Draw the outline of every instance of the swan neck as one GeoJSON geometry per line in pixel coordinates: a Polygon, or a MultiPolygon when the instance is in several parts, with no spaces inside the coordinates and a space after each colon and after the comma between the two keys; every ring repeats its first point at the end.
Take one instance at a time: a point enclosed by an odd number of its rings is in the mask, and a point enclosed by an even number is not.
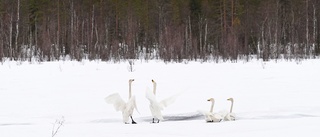
{"type": "Polygon", "coordinates": [[[213,112],[214,102],[213,100],[211,106],[210,110],[211,114],[213,112]]]}
{"type": "Polygon", "coordinates": [[[232,113],[233,105],[233,101],[231,101],[231,104],[230,113],[232,113]]]}
{"type": "Polygon", "coordinates": [[[156,83],[153,83],[153,92],[155,96],[156,94],[156,83]]]}
{"type": "Polygon", "coordinates": [[[130,99],[132,95],[131,94],[131,82],[129,82],[129,99],[130,99]]]}

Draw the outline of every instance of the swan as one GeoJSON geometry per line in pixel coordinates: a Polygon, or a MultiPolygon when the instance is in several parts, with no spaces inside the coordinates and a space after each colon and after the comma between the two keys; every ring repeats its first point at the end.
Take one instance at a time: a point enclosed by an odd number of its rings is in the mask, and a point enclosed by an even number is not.
{"type": "Polygon", "coordinates": [[[153,117],[152,123],[155,123],[155,118],[159,119],[158,120],[157,123],[161,122],[160,121],[160,120],[163,121],[164,119],[161,112],[164,108],[165,107],[166,107],[174,102],[178,94],[171,97],[165,99],[159,102],[157,101],[156,96],[156,89],[157,83],[153,80],[152,79],[153,87],[153,91],[152,93],[148,87],[146,93],[146,97],[150,102],[150,110],[153,117]]]}
{"type": "Polygon", "coordinates": [[[211,107],[209,112],[204,112],[206,122],[222,122],[220,121],[224,118],[222,116],[216,113],[213,113],[213,109],[215,101],[214,98],[211,98],[206,101],[210,101],[212,102],[211,107]]]}
{"type": "Polygon", "coordinates": [[[231,101],[231,106],[229,114],[228,112],[227,114],[224,118],[224,121],[235,121],[235,113],[232,112],[234,100],[233,98],[229,98],[226,100],[231,101]]]}
{"type": "Polygon", "coordinates": [[[133,111],[135,108],[138,113],[138,110],[136,104],[135,96],[132,96],[131,93],[131,85],[134,80],[135,79],[130,79],[129,82],[129,98],[127,103],[120,97],[119,93],[116,93],[112,94],[105,98],[106,103],[110,104],[114,104],[113,105],[116,111],[122,111],[123,121],[125,124],[129,124],[129,117],[130,117],[132,121],[131,123],[133,124],[137,124],[133,119],[132,117],[133,111]]]}

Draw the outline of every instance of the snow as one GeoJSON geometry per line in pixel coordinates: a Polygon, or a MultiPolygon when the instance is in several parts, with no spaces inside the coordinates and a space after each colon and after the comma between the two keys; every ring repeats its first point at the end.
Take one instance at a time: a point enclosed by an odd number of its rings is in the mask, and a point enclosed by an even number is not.
{"type": "Polygon", "coordinates": [[[129,62],[118,63],[95,61],[84,61],[80,62],[70,61],[63,61],[36,63],[5,61],[0,67],[0,135],[6,137],[19,137],[23,136],[38,137],[52,136],[52,132],[58,127],[57,121],[65,121],[54,137],[98,137],[115,136],[146,137],[153,136],[166,137],[187,136],[244,137],[285,136],[296,137],[307,136],[316,137],[320,136],[319,128],[320,118],[320,92],[319,88],[320,76],[320,59],[313,59],[300,62],[275,61],[265,62],[259,61],[228,63],[202,63],[196,62],[180,63],[170,63],[166,64],[160,61],[135,61],[134,72],[129,72],[129,62]],[[119,93],[122,99],[128,101],[128,81],[131,77],[136,80],[132,83],[132,93],[136,98],[139,114],[135,110],[133,117],[138,124],[134,125],[122,123],[122,117],[121,112],[116,112],[113,106],[104,102],[104,98],[113,93],[119,93]],[[157,82],[157,98],[162,99],[181,93],[175,102],[162,111],[165,120],[157,124],[151,124],[152,119],[148,101],[145,96],[146,88],[152,89],[152,78],[157,82]],[[230,102],[226,98],[233,97],[235,101],[233,111],[237,117],[237,121],[223,121],[219,123],[206,123],[199,110],[209,111],[211,103],[206,100],[212,97],[215,98],[214,112],[230,110],[230,102]]]}

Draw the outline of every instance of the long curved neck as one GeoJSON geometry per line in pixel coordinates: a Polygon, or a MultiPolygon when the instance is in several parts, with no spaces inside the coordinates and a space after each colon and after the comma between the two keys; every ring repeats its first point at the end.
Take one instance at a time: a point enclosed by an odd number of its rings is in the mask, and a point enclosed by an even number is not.
{"type": "Polygon", "coordinates": [[[156,83],[154,81],[153,86],[153,92],[155,96],[156,94],[156,83]]]}
{"type": "Polygon", "coordinates": [[[131,82],[129,82],[129,99],[130,99],[132,95],[131,94],[131,82]]]}
{"type": "Polygon", "coordinates": [[[215,101],[210,101],[212,102],[210,110],[211,114],[213,112],[214,102],[215,101]]]}
{"type": "Polygon", "coordinates": [[[232,113],[233,105],[233,101],[231,101],[231,104],[230,113],[232,113]]]}

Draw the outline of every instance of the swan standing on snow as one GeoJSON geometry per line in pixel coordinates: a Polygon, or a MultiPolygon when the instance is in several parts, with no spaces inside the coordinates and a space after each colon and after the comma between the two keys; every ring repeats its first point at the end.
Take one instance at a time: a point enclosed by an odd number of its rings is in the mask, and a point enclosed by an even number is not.
{"type": "Polygon", "coordinates": [[[213,113],[213,111],[215,100],[212,98],[211,98],[206,101],[210,101],[212,102],[211,107],[209,112],[204,112],[206,122],[222,122],[220,121],[224,118],[220,115],[215,113],[213,113]]]}
{"type": "Polygon", "coordinates": [[[125,124],[129,124],[129,117],[130,117],[132,121],[131,123],[134,124],[138,124],[133,120],[132,116],[134,108],[135,109],[138,111],[137,109],[135,97],[131,95],[131,84],[134,80],[135,79],[130,79],[129,82],[129,99],[127,103],[122,99],[118,93],[116,93],[112,94],[105,98],[105,101],[109,104],[113,104],[113,105],[117,112],[118,111],[122,111],[123,121],[125,124]]]}
{"type": "Polygon", "coordinates": [[[158,123],[164,119],[161,112],[164,108],[165,107],[166,107],[174,102],[177,96],[178,95],[175,95],[166,99],[162,100],[163,101],[158,102],[156,98],[156,87],[157,85],[155,81],[153,80],[152,79],[153,87],[153,93],[151,92],[149,88],[148,87],[146,93],[146,97],[150,102],[150,110],[152,114],[153,118],[152,123],[155,123],[155,118],[159,119],[158,120],[157,123],[158,123]]]}
{"type": "Polygon", "coordinates": [[[234,100],[233,98],[230,98],[226,100],[231,101],[231,105],[230,112],[224,117],[224,121],[234,121],[235,119],[235,113],[232,112],[234,100]]]}

